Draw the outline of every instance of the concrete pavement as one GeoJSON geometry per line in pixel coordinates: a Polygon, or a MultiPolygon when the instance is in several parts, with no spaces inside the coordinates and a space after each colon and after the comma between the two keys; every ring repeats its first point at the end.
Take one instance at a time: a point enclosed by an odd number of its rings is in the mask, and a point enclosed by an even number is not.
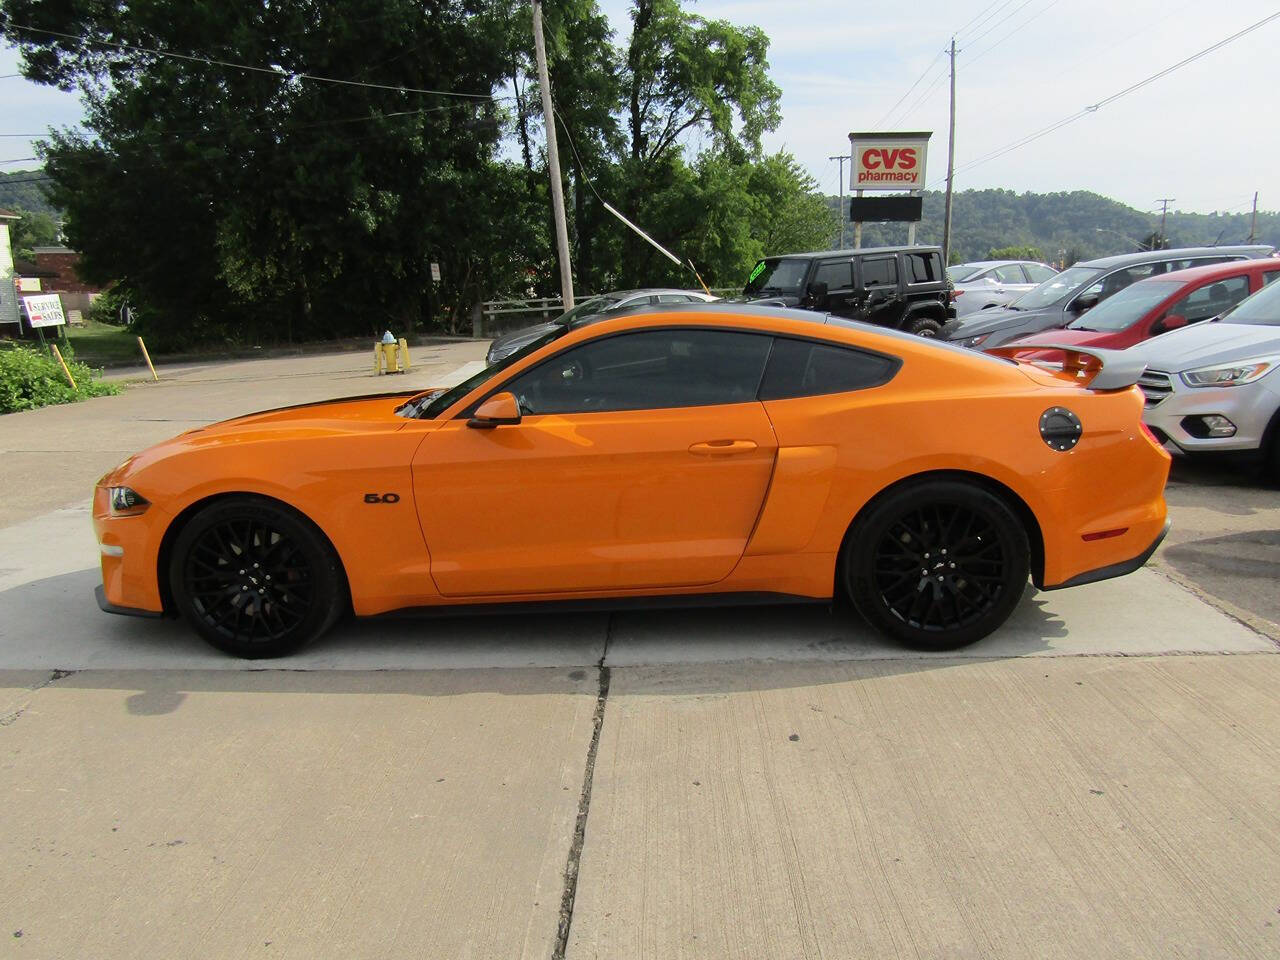
{"type": "Polygon", "coordinates": [[[359,354],[188,366],[120,397],[0,418],[0,479],[14,495],[0,503],[0,834],[8,871],[0,886],[0,937],[6,957],[125,957],[603,957],[1248,957],[1280,954],[1278,627],[1268,619],[1269,528],[1280,527],[1280,493],[1234,480],[1208,487],[1176,479],[1170,491],[1175,528],[1155,567],[1117,581],[1026,597],[1005,629],[954,655],[915,654],[886,643],[845,612],[818,607],[374,621],[343,624],[312,649],[273,664],[238,662],[209,649],[180,624],[104,616],[91,601],[98,559],[85,503],[92,480],[136,449],[193,425],[287,403],[445,383],[475,368],[483,343],[418,350],[407,378],[372,378],[359,354]]]}

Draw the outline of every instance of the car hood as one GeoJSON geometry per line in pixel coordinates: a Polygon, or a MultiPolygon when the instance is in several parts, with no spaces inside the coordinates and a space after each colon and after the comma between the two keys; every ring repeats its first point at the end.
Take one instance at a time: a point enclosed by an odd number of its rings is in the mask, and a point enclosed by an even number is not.
{"type": "Polygon", "coordinates": [[[1058,344],[1069,345],[1086,345],[1105,346],[1108,341],[1114,337],[1114,333],[1103,331],[1063,329],[1043,331],[1009,340],[1002,346],[1014,346],[1024,342],[1042,342],[1051,341],[1058,344]]]}
{"type": "Polygon", "coordinates": [[[1280,327],[1276,326],[1206,322],[1166,333],[1135,346],[1128,351],[1146,361],[1150,369],[1168,372],[1176,372],[1223,363],[1230,363],[1262,355],[1280,353],[1280,327]]]}
{"type": "Polygon", "coordinates": [[[948,340],[957,340],[1004,331],[1013,328],[1027,328],[1028,332],[1045,329],[1061,321],[1062,315],[1060,310],[1046,310],[1028,311],[1003,308],[993,308],[975,312],[944,326],[943,335],[948,340]]]}

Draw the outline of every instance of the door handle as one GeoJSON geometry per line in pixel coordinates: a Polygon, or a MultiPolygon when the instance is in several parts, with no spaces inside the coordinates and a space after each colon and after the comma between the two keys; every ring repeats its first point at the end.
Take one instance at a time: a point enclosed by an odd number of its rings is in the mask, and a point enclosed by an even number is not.
{"type": "Polygon", "coordinates": [[[753,441],[740,439],[723,439],[694,443],[689,448],[690,453],[703,456],[728,456],[746,453],[756,450],[758,445],[753,441]]]}

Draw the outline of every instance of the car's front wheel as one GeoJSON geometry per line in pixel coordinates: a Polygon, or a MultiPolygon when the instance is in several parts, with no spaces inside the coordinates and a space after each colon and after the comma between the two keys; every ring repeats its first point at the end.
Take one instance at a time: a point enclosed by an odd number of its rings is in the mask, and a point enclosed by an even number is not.
{"type": "Polygon", "coordinates": [[[852,526],[841,557],[845,586],[854,605],[871,625],[913,647],[932,650],[954,649],[987,636],[1007,619],[1023,595],[1030,571],[1029,538],[1019,518],[1002,499],[982,487],[961,481],[927,480],[899,487],[871,504],[852,526]]]}
{"type": "Polygon", "coordinates": [[[324,536],[304,518],[265,498],[244,496],[218,500],[196,513],[179,532],[171,552],[169,570],[171,594],[179,611],[206,641],[226,652],[246,659],[283,656],[320,637],[346,607],[346,584],[338,558],[324,536]]]}

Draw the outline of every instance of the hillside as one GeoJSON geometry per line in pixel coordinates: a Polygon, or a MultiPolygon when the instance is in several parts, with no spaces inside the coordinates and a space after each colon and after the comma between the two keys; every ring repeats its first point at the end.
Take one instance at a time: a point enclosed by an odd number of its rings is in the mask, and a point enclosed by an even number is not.
{"type": "MultiPolygon", "coordinates": [[[[991,249],[1015,245],[1040,247],[1047,259],[1073,261],[1137,249],[1125,243],[1121,236],[1140,241],[1159,228],[1159,216],[1148,214],[1094,193],[1081,191],[1040,194],[993,189],[959,191],[953,203],[953,260],[964,261],[984,258],[991,249]]],[[[1250,211],[1204,214],[1170,212],[1165,230],[1172,246],[1246,243],[1250,228],[1250,211]]],[[[917,229],[917,243],[941,243],[944,193],[925,192],[924,219],[917,229]]],[[[905,224],[863,224],[863,246],[905,243],[907,230],[905,224]]],[[[1258,212],[1257,242],[1280,246],[1280,212],[1258,212]]],[[[846,246],[852,246],[853,226],[846,224],[846,246]]],[[[828,201],[835,210],[838,198],[828,197],[828,201]]]]}
{"type": "Polygon", "coordinates": [[[46,182],[29,182],[42,175],[42,170],[36,169],[0,173],[0,209],[12,210],[18,208],[28,211],[46,213],[57,218],[61,213],[49,203],[41,189],[46,182]]]}

